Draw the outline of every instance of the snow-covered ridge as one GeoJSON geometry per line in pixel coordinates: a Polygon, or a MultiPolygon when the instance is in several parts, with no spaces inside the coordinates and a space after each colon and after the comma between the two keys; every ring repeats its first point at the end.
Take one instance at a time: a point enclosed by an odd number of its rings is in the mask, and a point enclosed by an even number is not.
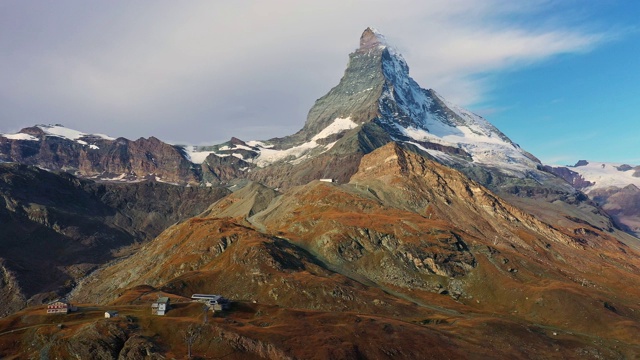
{"type": "MultiPolygon", "coordinates": [[[[382,121],[394,128],[404,137],[420,142],[428,142],[461,149],[472,156],[473,163],[525,173],[527,169],[536,168],[537,163],[529,158],[524,151],[514,144],[503,134],[485,119],[446,100],[434,91],[423,90],[409,75],[409,69],[403,57],[391,48],[387,48],[389,56],[383,59],[383,73],[389,82],[386,86],[379,101],[379,108],[383,116],[382,121]],[[450,112],[439,110],[442,103],[450,112]],[[399,112],[390,112],[394,109],[399,109],[399,112]]],[[[428,150],[429,153],[446,163],[451,163],[453,159],[450,155],[437,150],[428,150]]]]}
{"type": "MultiPolygon", "coordinates": [[[[87,146],[91,149],[100,149],[96,144],[91,144],[85,140],[100,139],[112,141],[116,139],[103,134],[88,134],[56,124],[57,125],[36,125],[36,127],[42,130],[46,136],[51,136],[63,138],[72,141],[76,142],[82,145],[87,146]]],[[[18,133],[14,134],[0,134],[0,136],[13,140],[38,141],[39,139],[33,135],[22,133],[18,133]]]]}
{"type": "Polygon", "coordinates": [[[56,136],[64,138],[71,140],[77,140],[81,138],[88,137],[94,137],[112,141],[117,139],[103,134],[88,134],[72,129],[70,129],[58,124],[55,125],[36,125],[36,127],[40,128],[44,133],[50,136],[56,136]]]}
{"type": "Polygon", "coordinates": [[[325,151],[328,151],[336,142],[326,145],[321,145],[317,143],[317,141],[342,132],[345,131],[356,128],[358,125],[348,117],[346,118],[337,118],[329,125],[314,136],[310,141],[291,148],[282,150],[266,149],[261,149],[259,156],[255,159],[254,163],[259,166],[263,167],[275,162],[289,158],[293,158],[291,163],[296,163],[305,159],[305,154],[311,150],[323,146],[325,151]]]}
{"type": "Polygon", "coordinates": [[[324,151],[328,151],[336,142],[324,145],[319,144],[318,141],[339,133],[355,128],[359,125],[349,118],[336,118],[332,123],[318,133],[309,141],[287,149],[273,149],[274,145],[261,141],[248,141],[244,143],[245,145],[237,143],[214,147],[183,146],[184,152],[187,157],[191,162],[199,164],[203,163],[210,154],[221,157],[233,156],[261,167],[267,166],[275,162],[286,160],[297,163],[305,159],[309,151],[322,147],[324,151]],[[239,151],[256,153],[257,156],[248,156],[239,151]]]}
{"type": "Polygon", "coordinates": [[[616,163],[594,162],[588,162],[588,164],[584,165],[569,167],[569,169],[578,173],[587,181],[594,183],[595,184],[583,190],[587,193],[595,189],[600,189],[612,187],[622,188],[632,184],[640,188],[640,177],[633,176],[636,172],[636,166],[630,166],[626,164],[616,163]]]}

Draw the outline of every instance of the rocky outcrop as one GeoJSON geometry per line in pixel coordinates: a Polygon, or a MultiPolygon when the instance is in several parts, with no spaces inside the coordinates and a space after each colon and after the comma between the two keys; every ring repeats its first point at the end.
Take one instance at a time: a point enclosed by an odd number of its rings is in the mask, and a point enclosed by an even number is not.
{"type": "Polygon", "coordinates": [[[253,167],[253,165],[245,161],[234,156],[224,156],[224,157],[213,154],[210,154],[201,165],[202,182],[206,184],[225,184],[237,179],[246,177],[246,170],[253,167]]]}
{"type": "Polygon", "coordinates": [[[543,170],[556,175],[563,179],[570,184],[577,190],[582,190],[591,186],[595,184],[594,183],[584,179],[582,175],[566,167],[554,167],[547,165],[543,165],[543,170]]]}
{"type": "Polygon", "coordinates": [[[33,135],[33,140],[11,139],[0,135],[0,160],[7,162],[16,162],[56,171],[65,171],[85,178],[106,179],[139,180],[156,177],[167,182],[185,184],[196,184],[200,182],[200,169],[185,158],[181,149],[163,142],[154,137],[140,139],[133,141],[124,138],[112,139],[90,135],[86,135],[77,139],[72,139],[48,134],[40,127],[23,128],[19,133],[33,135]]]}
{"type": "Polygon", "coordinates": [[[3,317],[12,313],[24,307],[26,303],[26,298],[20,285],[20,284],[13,271],[5,265],[6,261],[2,258],[0,258],[0,301],[3,305],[0,311],[0,317],[3,317]]]}

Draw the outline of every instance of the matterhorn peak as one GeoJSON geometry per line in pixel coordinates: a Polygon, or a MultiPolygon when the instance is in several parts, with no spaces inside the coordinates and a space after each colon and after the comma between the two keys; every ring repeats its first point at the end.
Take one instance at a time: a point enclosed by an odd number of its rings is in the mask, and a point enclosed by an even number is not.
{"type": "Polygon", "coordinates": [[[367,27],[362,34],[360,38],[360,45],[359,50],[367,50],[372,49],[378,47],[385,47],[388,45],[384,36],[376,29],[371,27],[367,27]]]}

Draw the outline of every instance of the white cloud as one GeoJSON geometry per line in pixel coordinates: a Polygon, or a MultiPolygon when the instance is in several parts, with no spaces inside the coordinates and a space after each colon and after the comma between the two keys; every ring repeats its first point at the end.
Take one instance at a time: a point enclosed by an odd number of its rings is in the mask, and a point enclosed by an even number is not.
{"type": "Polygon", "coordinates": [[[588,50],[602,40],[602,35],[551,23],[543,26],[531,26],[554,5],[547,1],[514,2],[493,0],[401,1],[328,0],[315,3],[290,0],[274,1],[245,1],[157,1],[150,3],[114,1],[95,10],[70,0],[47,4],[41,12],[28,12],[23,8],[6,12],[4,17],[18,17],[26,24],[44,24],[39,34],[5,32],[0,37],[0,46],[14,50],[0,57],[0,75],[9,86],[0,92],[2,103],[16,107],[5,111],[14,121],[47,122],[33,117],[49,114],[51,121],[79,127],[83,131],[96,131],[131,137],[156,135],[162,138],[193,138],[193,142],[214,138],[227,138],[233,135],[227,124],[242,125],[247,136],[255,128],[254,138],[286,135],[300,129],[311,103],[336,84],[346,64],[348,53],[357,47],[359,33],[368,25],[378,27],[405,56],[418,83],[437,90],[454,102],[466,105],[483,99],[488,85],[478,74],[521,66],[563,53],[588,50]],[[122,125],[127,125],[130,133],[122,133],[122,125]],[[515,16],[522,21],[508,21],[515,16]],[[272,123],[271,131],[263,130],[272,123]]]}

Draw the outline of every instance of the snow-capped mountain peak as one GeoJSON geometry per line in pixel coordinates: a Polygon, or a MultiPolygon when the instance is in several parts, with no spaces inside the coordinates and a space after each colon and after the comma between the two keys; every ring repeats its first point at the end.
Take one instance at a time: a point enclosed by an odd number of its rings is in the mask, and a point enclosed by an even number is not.
{"type": "Polygon", "coordinates": [[[382,49],[380,58],[384,82],[378,102],[379,116],[375,121],[383,125],[395,140],[410,142],[422,148],[438,159],[446,163],[457,162],[452,156],[452,152],[442,151],[448,148],[458,149],[469,155],[474,163],[505,169],[511,172],[525,172],[530,169],[535,169],[539,163],[537,159],[523,150],[485,119],[448,101],[434,91],[421,88],[409,74],[409,68],[404,58],[393,47],[387,46],[382,49]],[[435,144],[443,146],[431,146],[435,144]]]}
{"type": "MultiPolygon", "coordinates": [[[[449,102],[433,90],[425,90],[410,76],[407,62],[400,53],[391,46],[380,32],[370,27],[361,34],[359,46],[350,56],[349,62],[340,83],[317,101],[311,109],[304,126],[298,133],[284,138],[266,141],[271,147],[254,146],[252,150],[256,155],[246,152],[235,156],[263,168],[275,162],[299,163],[304,160],[331,150],[338,139],[351,130],[369,123],[376,124],[387,133],[387,139],[411,144],[427,152],[442,162],[451,165],[467,165],[471,163],[493,168],[518,176],[523,176],[540,164],[537,159],[522,149],[482,117],[449,102]],[[329,141],[323,141],[327,133],[333,135],[329,141]]],[[[189,152],[191,159],[204,160],[206,151],[223,156],[233,155],[226,149],[219,147],[217,149],[193,148],[189,152]]]]}

